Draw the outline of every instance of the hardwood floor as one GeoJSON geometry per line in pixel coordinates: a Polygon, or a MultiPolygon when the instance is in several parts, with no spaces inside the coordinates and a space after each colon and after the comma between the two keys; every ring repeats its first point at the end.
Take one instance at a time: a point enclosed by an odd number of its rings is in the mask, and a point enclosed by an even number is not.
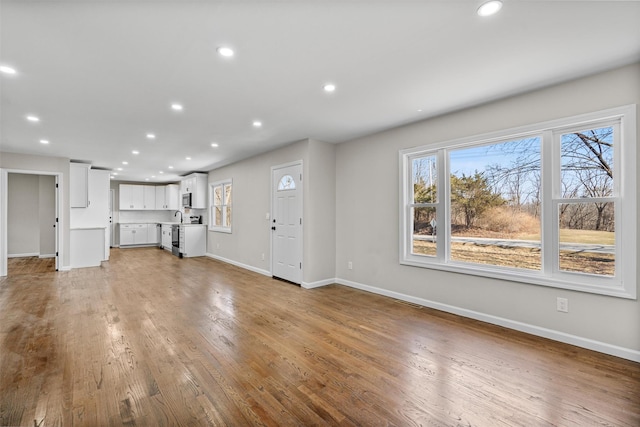
{"type": "Polygon", "coordinates": [[[55,272],[55,258],[24,257],[18,257],[16,258],[8,258],[7,263],[7,273],[9,277],[17,274],[29,274],[36,273],[55,272]]]}
{"type": "Polygon", "coordinates": [[[295,425],[563,426],[640,426],[640,364],[336,285],[307,290],[206,258],[180,259],[156,248],[113,250],[111,260],[100,267],[60,272],[21,274],[0,279],[0,425],[44,426],[295,425]]]}

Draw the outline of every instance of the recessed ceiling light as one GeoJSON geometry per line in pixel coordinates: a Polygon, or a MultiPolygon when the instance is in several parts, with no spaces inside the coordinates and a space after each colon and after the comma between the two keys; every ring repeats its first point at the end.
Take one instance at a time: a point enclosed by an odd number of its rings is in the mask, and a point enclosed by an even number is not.
{"type": "Polygon", "coordinates": [[[171,105],[171,109],[175,111],[183,111],[183,106],[180,104],[174,103],[172,104],[171,105]]]}
{"type": "Polygon", "coordinates": [[[114,175],[114,176],[119,174],[117,172],[113,172],[112,175],[114,175]]]}
{"type": "Polygon", "coordinates": [[[484,17],[492,15],[498,12],[502,7],[502,1],[498,0],[492,0],[482,4],[477,10],[477,15],[484,17]]]}
{"type": "Polygon", "coordinates": [[[110,179],[114,179],[116,177],[114,175],[110,175],[110,179]]]}
{"type": "Polygon", "coordinates": [[[145,181],[149,181],[149,178],[145,178],[145,181]]]}
{"type": "Polygon", "coordinates": [[[155,178],[155,175],[152,175],[151,178],[155,178]]]}
{"type": "Polygon", "coordinates": [[[140,151],[134,150],[133,149],[132,154],[137,155],[140,153],[138,152],[140,151]]]}
{"type": "Polygon", "coordinates": [[[27,115],[25,119],[31,122],[39,122],[40,120],[37,116],[31,115],[27,115]]]}
{"type": "Polygon", "coordinates": [[[335,84],[329,83],[328,83],[324,85],[323,88],[325,92],[333,92],[337,89],[336,88],[335,84]]]}
{"type": "Polygon", "coordinates": [[[422,109],[418,109],[417,112],[422,112],[423,110],[422,109]]]}
{"type": "Polygon", "coordinates": [[[154,139],[156,138],[155,134],[149,133],[145,135],[147,136],[146,137],[149,139],[154,139]]]}
{"type": "Polygon", "coordinates": [[[124,165],[128,165],[128,162],[127,161],[123,161],[122,164],[124,165]]]}
{"type": "Polygon", "coordinates": [[[168,169],[173,169],[173,166],[168,166],[168,169]]]}
{"type": "Polygon", "coordinates": [[[217,51],[221,56],[226,57],[230,57],[234,56],[234,52],[231,48],[227,47],[219,47],[218,46],[217,51]]]}
{"type": "Polygon", "coordinates": [[[191,160],[191,157],[186,157],[186,160],[191,160]]]}
{"type": "Polygon", "coordinates": [[[253,121],[253,126],[257,128],[262,127],[262,123],[263,122],[255,120],[257,121],[253,121]]]}
{"type": "Polygon", "coordinates": [[[216,148],[219,147],[219,144],[215,143],[211,143],[211,147],[212,147],[216,148]]]}
{"type": "Polygon", "coordinates": [[[7,66],[0,66],[0,72],[5,73],[3,74],[13,75],[17,74],[17,72],[14,68],[7,66]]]}
{"type": "Polygon", "coordinates": [[[163,171],[159,171],[159,174],[163,174],[164,172],[163,171]]]}
{"type": "Polygon", "coordinates": [[[122,171],[124,169],[120,167],[117,168],[118,171],[122,171]]]}
{"type": "Polygon", "coordinates": [[[42,144],[49,144],[49,141],[44,139],[41,139],[39,142],[42,144]]]}

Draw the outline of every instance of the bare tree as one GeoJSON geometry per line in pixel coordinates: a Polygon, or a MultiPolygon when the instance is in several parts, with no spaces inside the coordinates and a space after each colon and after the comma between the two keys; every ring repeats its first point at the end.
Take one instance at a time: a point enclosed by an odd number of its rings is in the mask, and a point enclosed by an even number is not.
{"type": "MultiPolygon", "coordinates": [[[[571,198],[577,197],[584,198],[600,198],[612,196],[613,190],[613,127],[606,127],[581,132],[577,132],[563,135],[561,139],[562,167],[562,186],[571,189],[571,198]]],[[[612,230],[613,224],[605,223],[605,218],[613,216],[606,213],[607,209],[611,209],[611,203],[595,201],[593,205],[594,209],[585,208],[587,212],[596,213],[589,215],[584,214],[583,209],[574,208],[567,211],[577,216],[575,220],[569,219],[568,223],[571,228],[602,230],[612,230]]]]}
{"type": "MultiPolygon", "coordinates": [[[[603,127],[578,132],[568,133],[561,136],[561,196],[565,199],[610,197],[613,190],[613,127],[603,127]]],[[[512,208],[520,208],[523,204],[536,206],[532,211],[539,212],[541,179],[540,174],[540,138],[531,138],[495,145],[493,149],[500,150],[505,154],[505,158],[511,159],[510,163],[490,165],[487,170],[493,185],[503,196],[512,208]]],[[[567,227],[600,230],[611,230],[613,226],[612,221],[611,204],[604,202],[594,202],[595,209],[583,209],[575,204],[560,204],[560,223],[567,227]],[[594,215],[585,212],[596,213],[594,215]]]]}

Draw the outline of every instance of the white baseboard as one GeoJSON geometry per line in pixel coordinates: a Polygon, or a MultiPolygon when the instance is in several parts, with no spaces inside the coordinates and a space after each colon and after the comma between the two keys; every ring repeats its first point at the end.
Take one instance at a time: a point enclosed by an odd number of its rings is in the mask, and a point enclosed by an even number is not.
{"type": "Polygon", "coordinates": [[[307,289],[311,289],[320,287],[332,284],[337,283],[335,278],[329,278],[331,279],[327,279],[308,283],[303,281],[301,285],[301,287],[307,289]]]}
{"type": "Polygon", "coordinates": [[[8,253],[7,258],[11,258],[30,257],[36,257],[40,255],[39,253],[23,253],[21,254],[9,254],[8,253]]]}
{"type": "Polygon", "coordinates": [[[69,266],[63,266],[58,268],[58,271],[71,271],[72,268],[69,266]]]}
{"type": "MultiPolygon", "coordinates": [[[[206,253],[205,256],[214,259],[251,271],[270,277],[272,277],[272,273],[270,271],[262,269],[245,264],[209,253],[206,253]]],[[[336,279],[334,278],[327,279],[308,283],[303,281],[301,284],[301,287],[307,289],[311,289],[331,284],[336,283],[336,279]]]]}
{"type": "Polygon", "coordinates": [[[209,253],[206,253],[205,256],[214,259],[233,265],[238,267],[252,271],[256,273],[271,277],[272,276],[271,272],[266,270],[255,267],[235,261],[209,253]]]}
{"type": "Polygon", "coordinates": [[[637,362],[640,362],[640,351],[635,350],[593,340],[549,329],[512,320],[440,303],[404,294],[351,281],[343,279],[337,278],[335,283],[389,297],[413,303],[427,307],[500,326],[565,343],[607,354],[637,362]]]}
{"type": "Polygon", "coordinates": [[[40,253],[39,258],[43,259],[46,258],[55,258],[55,254],[41,254],[40,253]]]}

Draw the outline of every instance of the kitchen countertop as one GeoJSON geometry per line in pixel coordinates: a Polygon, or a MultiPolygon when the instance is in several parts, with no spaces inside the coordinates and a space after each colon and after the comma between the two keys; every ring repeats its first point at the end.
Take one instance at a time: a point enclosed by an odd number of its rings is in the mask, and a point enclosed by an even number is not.
{"type": "Polygon", "coordinates": [[[178,224],[177,222],[175,223],[163,223],[156,221],[150,221],[146,220],[148,221],[121,221],[117,223],[120,224],[164,224],[178,224]]]}
{"type": "Polygon", "coordinates": [[[107,228],[107,226],[89,226],[85,227],[74,227],[70,228],[71,231],[78,230],[90,230],[101,229],[103,230],[107,228]]]}
{"type": "Polygon", "coordinates": [[[128,221],[126,222],[120,222],[117,224],[153,224],[170,225],[174,225],[195,226],[204,226],[207,224],[203,224],[195,223],[196,224],[188,223],[171,222],[151,221],[128,221]]]}

